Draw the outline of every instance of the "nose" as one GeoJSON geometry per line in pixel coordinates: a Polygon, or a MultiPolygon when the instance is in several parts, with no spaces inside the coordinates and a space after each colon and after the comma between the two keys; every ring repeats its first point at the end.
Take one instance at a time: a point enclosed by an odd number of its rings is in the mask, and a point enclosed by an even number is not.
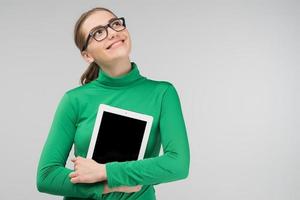
{"type": "Polygon", "coordinates": [[[113,29],[109,27],[107,28],[108,34],[108,39],[110,39],[114,37],[115,37],[116,34],[118,34],[117,31],[113,30],[113,29]]]}

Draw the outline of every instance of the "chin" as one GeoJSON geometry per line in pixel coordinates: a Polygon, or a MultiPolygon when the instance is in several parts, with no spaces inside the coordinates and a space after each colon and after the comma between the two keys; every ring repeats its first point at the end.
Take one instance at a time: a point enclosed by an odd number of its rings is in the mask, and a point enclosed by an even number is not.
{"type": "Polygon", "coordinates": [[[124,57],[128,57],[130,52],[130,49],[126,48],[121,48],[121,47],[118,49],[113,49],[115,50],[108,53],[107,52],[107,56],[113,59],[116,58],[124,57]]]}
{"type": "Polygon", "coordinates": [[[127,54],[125,55],[118,55],[111,57],[110,58],[111,62],[113,60],[120,60],[121,58],[121,60],[125,58],[128,58],[130,56],[127,54]]]}

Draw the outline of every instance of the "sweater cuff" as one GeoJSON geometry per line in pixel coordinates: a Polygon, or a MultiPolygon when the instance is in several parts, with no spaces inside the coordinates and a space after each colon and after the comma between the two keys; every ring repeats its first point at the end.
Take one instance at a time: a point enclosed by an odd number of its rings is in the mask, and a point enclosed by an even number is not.
{"type": "Polygon", "coordinates": [[[101,195],[103,195],[104,187],[104,182],[99,182],[98,184],[97,182],[96,191],[96,199],[99,200],[103,200],[103,196],[101,195]]]}
{"type": "Polygon", "coordinates": [[[107,184],[110,188],[119,186],[117,181],[116,178],[117,174],[118,162],[110,162],[105,164],[106,168],[107,184]]]}

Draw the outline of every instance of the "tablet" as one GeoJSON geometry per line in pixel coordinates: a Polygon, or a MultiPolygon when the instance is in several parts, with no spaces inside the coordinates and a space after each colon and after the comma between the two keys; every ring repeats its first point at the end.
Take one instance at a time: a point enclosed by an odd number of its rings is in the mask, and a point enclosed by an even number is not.
{"type": "Polygon", "coordinates": [[[123,109],[105,104],[99,104],[98,110],[88,150],[87,158],[91,158],[97,162],[102,164],[115,161],[124,162],[122,161],[140,160],[144,158],[146,147],[149,137],[153,119],[152,115],[147,115],[145,114],[123,109]]]}

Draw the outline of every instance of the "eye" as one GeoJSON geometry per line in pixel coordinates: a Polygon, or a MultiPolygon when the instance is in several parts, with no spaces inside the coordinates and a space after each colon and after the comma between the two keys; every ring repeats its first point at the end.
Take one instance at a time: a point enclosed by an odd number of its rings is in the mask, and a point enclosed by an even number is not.
{"type": "Polygon", "coordinates": [[[104,30],[102,29],[100,29],[94,32],[95,35],[100,34],[100,35],[103,34],[104,30]]]}
{"type": "Polygon", "coordinates": [[[113,21],[111,25],[114,26],[119,27],[117,26],[122,26],[122,24],[121,20],[115,20],[117,21],[113,21]]]}
{"type": "Polygon", "coordinates": [[[93,34],[93,35],[95,38],[99,38],[103,37],[104,34],[105,36],[105,30],[102,28],[98,28],[100,29],[95,30],[93,34]]]}

